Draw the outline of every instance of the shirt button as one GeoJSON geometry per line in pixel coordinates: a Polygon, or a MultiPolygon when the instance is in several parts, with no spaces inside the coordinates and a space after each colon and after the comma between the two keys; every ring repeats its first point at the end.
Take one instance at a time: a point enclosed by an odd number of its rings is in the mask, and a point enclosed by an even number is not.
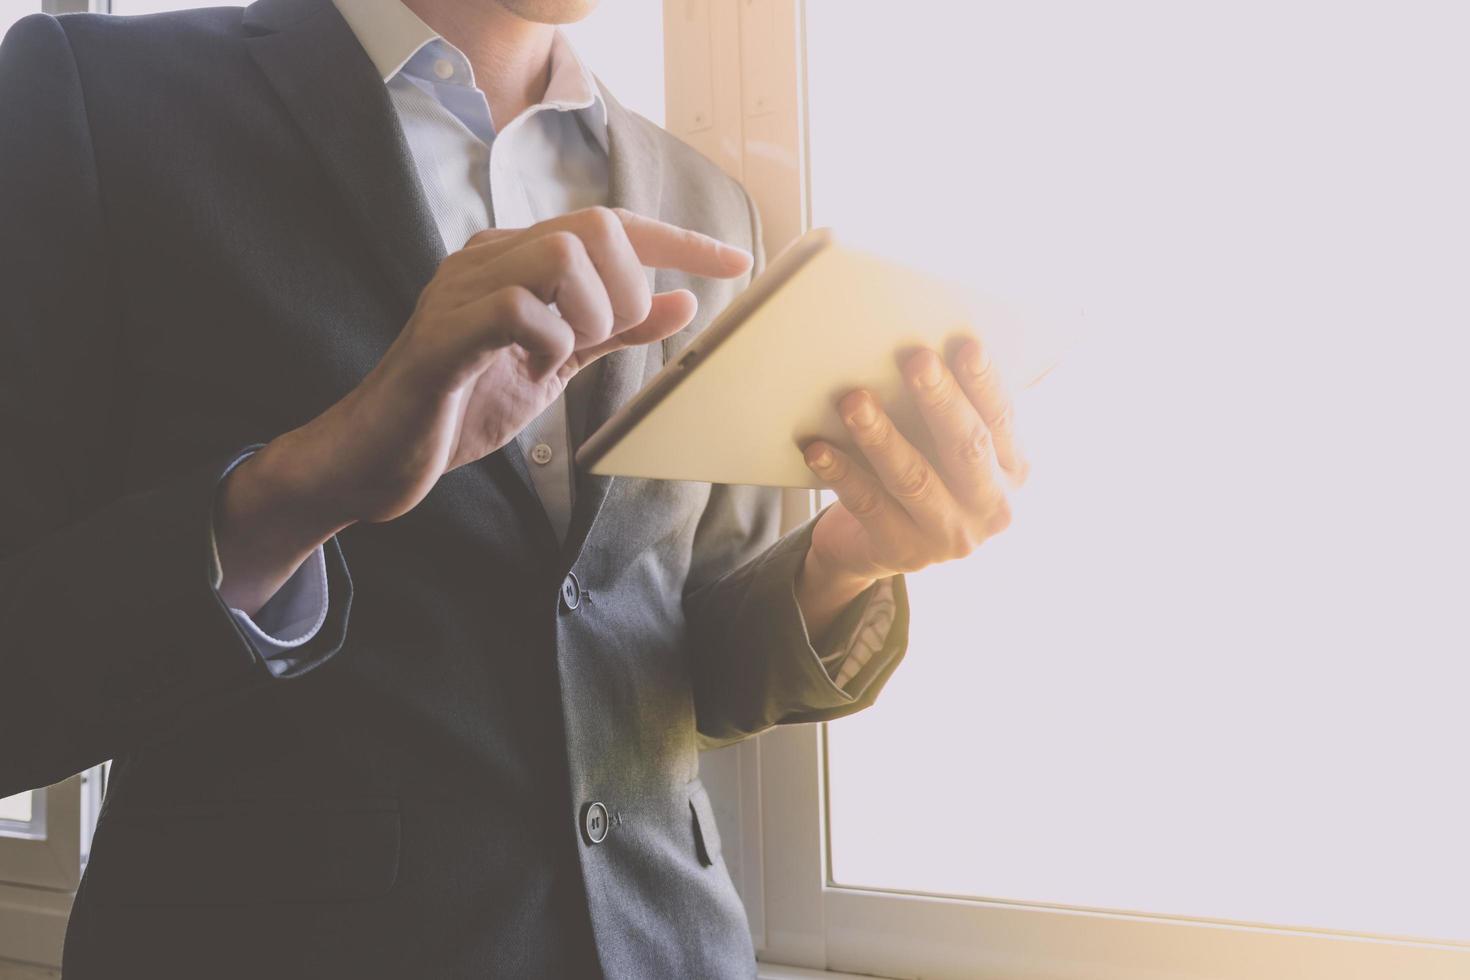
{"type": "Polygon", "coordinates": [[[437,77],[443,80],[447,80],[453,77],[455,72],[454,65],[447,59],[441,58],[434,61],[433,70],[437,77]]]}
{"type": "Polygon", "coordinates": [[[582,815],[582,830],[585,840],[590,844],[599,844],[605,840],[609,831],[610,823],[607,809],[603,803],[595,801],[584,805],[582,815]]]}
{"type": "Polygon", "coordinates": [[[581,599],[581,590],[579,581],[575,573],[569,572],[561,585],[561,601],[563,608],[569,611],[574,610],[579,606],[581,599]]]}
{"type": "Polygon", "coordinates": [[[534,462],[540,465],[545,465],[551,461],[554,455],[552,448],[547,444],[543,442],[535,445],[531,451],[531,457],[534,462]]]}

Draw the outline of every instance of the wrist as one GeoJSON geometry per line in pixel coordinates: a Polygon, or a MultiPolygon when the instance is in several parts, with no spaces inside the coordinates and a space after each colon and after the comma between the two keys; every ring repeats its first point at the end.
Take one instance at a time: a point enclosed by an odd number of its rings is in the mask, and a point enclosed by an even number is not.
{"type": "Polygon", "coordinates": [[[800,580],[835,596],[846,596],[849,600],[856,597],[868,589],[878,580],[878,576],[862,574],[841,568],[825,558],[815,546],[808,550],[799,574],[800,580]]]}
{"type": "Polygon", "coordinates": [[[811,637],[821,637],[847,606],[871,587],[878,578],[833,567],[824,559],[816,547],[809,549],[798,571],[795,587],[796,596],[811,637]]]}
{"type": "Polygon", "coordinates": [[[356,521],[350,512],[349,495],[332,482],[342,469],[333,463],[333,455],[314,441],[309,426],[286,433],[272,441],[240,465],[249,484],[245,489],[255,510],[266,517],[267,531],[280,538],[282,543],[293,542],[310,551],[356,521]]]}
{"type": "Polygon", "coordinates": [[[223,579],[220,590],[229,605],[253,616],[314,551],[352,522],[334,506],[334,495],[321,481],[323,474],[315,472],[298,433],[288,433],[254,453],[231,471],[220,488],[214,514],[214,533],[223,579]]]}

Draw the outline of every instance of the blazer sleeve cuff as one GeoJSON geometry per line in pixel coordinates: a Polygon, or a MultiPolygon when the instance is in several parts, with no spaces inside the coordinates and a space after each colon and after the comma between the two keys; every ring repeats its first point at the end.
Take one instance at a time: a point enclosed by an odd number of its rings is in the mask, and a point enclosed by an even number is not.
{"type": "Polygon", "coordinates": [[[896,608],[894,593],[897,576],[878,580],[849,604],[826,633],[824,642],[818,644],[824,666],[837,685],[852,694],[860,693],[864,670],[874,655],[884,650],[896,608]]]}
{"type": "MultiPolygon", "coordinates": [[[[332,580],[346,578],[345,563],[334,538],[327,544],[332,545],[330,559],[327,545],[319,546],[253,617],[238,609],[230,610],[250,644],[274,677],[292,677],[304,673],[323,662],[335,652],[336,646],[312,645],[312,641],[320,634],[332,609],[332,580]]],[[[218,595],[224,572],[220,566],[214,522],[212,518],[209,537],[211,584],[218,595]]],[[[252,447],[241,452],[224,470],[221,483],[230,472],[260,447],[252,447]]]]}
{"type": "MultiPolygon", "coordinates": [[[[93,622],[104,629],[114,652],[96,678],[96,709],[88,727],[103,730],[129,729],[158,731],[185,724],[216,709],[222,699],[228,699],[277,677],[215,588],[219,580],[218,564],[211,545],[214,503],[219,484],[232,465],[253,447],[206,460],[161,488],[125,500],[106,533],[118,539],[93,543],[99,566],[71,588],[88,588],[121,573],[125,562],[132,582],[126,589],[113,584],[75,632],[84,636],[93,622]]],[[[340,549],[334,540],[324,550],[324,563],[332,601],[319,632],[298,649],[302,666],[278,676],[294,676],[320,664],[337,652],[344,640],[353,590],[340,549]]]]}
{"type": "MultiPolygon", "coordinates": [[[[815,517],[780,540],[758,559],[738,622],[750,631],[741,645],[762,659],[766,676],[765,690],[772,703],[768,707],[773,720],[781,723],[823,721],[852,713],[873,703],[907,650],[909,610],[906,588],[902,575],[890,579],[893,602],[892,619],[878,646],[857,673],[839,686],[815,647],[796,597],[796,580],[810,546],[815,517]]],[[[864,593],[849,610],[860,621],[872,593],[864,593]]]]}

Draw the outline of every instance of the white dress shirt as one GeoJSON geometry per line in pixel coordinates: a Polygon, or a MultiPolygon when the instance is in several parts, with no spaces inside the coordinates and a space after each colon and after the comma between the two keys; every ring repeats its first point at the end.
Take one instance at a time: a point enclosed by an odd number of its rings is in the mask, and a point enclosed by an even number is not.
{"type": "MultiPolygon", "coordinates": [[[[546,92],[541,100],[496,131],[484,94],[476,87],[470,61],[398,0],[333,0],[382,77],[399,120],[427,202],[447,252],[458,251],[472,235],[487,228],[521,228],[575,210],[608,202],[608,141],[605,106],[596,83],[559,31],[553,39],[546,92]]],[[[310,640],[324,623],[329,600],[323,551],[319,548],[253,618],[236,609],[233,613],[273,671],[280,674],[295,664],[292,652],[310,640]]],[[[572,510],[575,481],[565,400],[559,398],[517,436],[537,494],[559,539],[565,536],[572,510]]],[[[845,685],[883,644],[895,610],[891,587],[886,581],[870,592],[856,628],[821,659],[836,683],[845,685]]]]}

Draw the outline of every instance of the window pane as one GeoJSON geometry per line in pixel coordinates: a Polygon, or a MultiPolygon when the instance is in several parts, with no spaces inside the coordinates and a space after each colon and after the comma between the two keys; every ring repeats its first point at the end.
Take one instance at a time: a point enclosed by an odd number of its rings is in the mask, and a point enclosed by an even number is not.
{"type": "Polygon", "coordinates": [[[40,12],[41,8],[40,0],[0,0],[0,38],[4,35],[15,22],[30,14],[40,12]]]}
{"type": "Polygon", "coordinates": [[[28,791],[6,798],[0,799],[0,820],[28,823],[32,820],[32,791],[28,791]]]}
{"type": "Polygon", "coordinates": [[[912,576],[912,650],[875,709],[828,726],[832,873],[840,884],[1407,935],[1470,940],[1470,797],[1462,763],[1470,735],[1470,633],[1463,610],[1470,591],[1470,469],[1464,460],[1470,327],[1470,133],[1461,121],[1470,68],[1462,48],[1470,18],[1459,3],[1159,2],[862,5],[809,0],[807,13],[813,218],[847,238],[949,273],[995,294],[1085,310],[1083,346],[1017,406],[1034,465],[1012,529],[967,562],[912,576]]]}

